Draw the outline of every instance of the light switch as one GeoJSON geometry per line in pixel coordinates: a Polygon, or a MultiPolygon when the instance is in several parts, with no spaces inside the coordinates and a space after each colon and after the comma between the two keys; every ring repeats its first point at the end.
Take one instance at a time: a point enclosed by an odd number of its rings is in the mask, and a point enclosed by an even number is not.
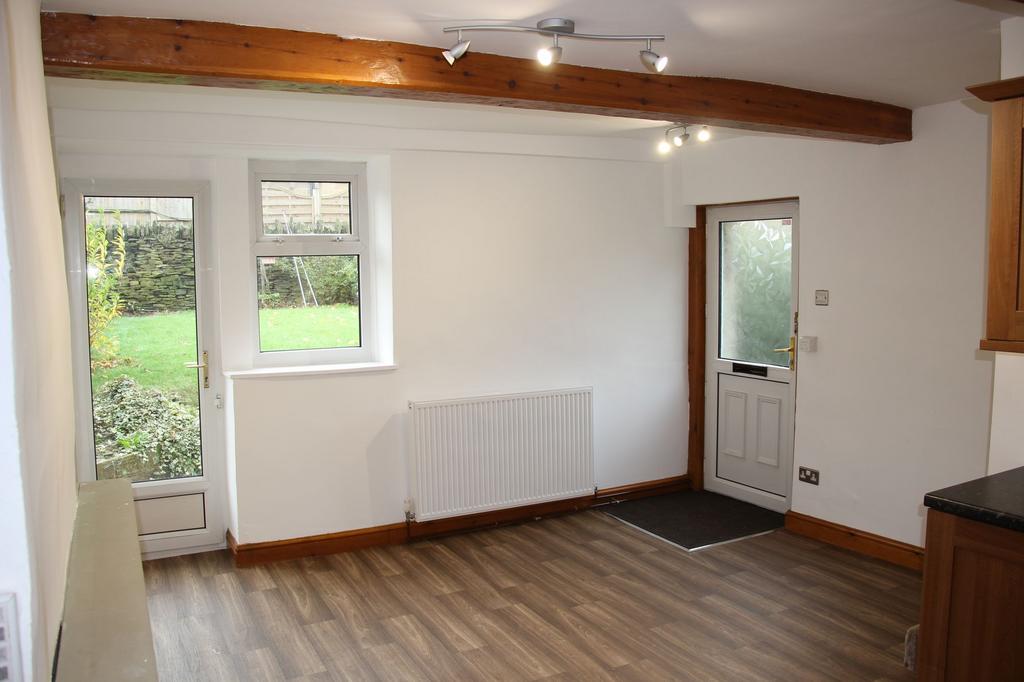
{"type": "Polygon", "coordinates": [[[799,336],[799,343],[798,347],[801,352],[810,352],[812,353],[817,351],[817,344],[818,338],[815,336],[799,336]]]}
{"type": "Polygon", "coordinates": [[[820,306],[829,306],[829,290],[815,290],[815,305],[820,306]]]}

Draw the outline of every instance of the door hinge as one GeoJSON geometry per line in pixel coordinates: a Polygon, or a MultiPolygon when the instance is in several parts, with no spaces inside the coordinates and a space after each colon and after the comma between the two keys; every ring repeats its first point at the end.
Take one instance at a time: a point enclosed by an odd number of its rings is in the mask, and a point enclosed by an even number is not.
{"type": "Polygon", "coordinates": [[[59,203],[59,213],[62,220],[65,218],[66,204],[66,195],[62,193],[59,196],[58,205],[59,203]]]}

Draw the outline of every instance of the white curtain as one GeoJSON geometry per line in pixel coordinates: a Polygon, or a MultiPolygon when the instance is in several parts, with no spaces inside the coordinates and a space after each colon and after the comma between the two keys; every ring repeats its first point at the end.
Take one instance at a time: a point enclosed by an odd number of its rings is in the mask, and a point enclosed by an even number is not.
{"type": "MultiPolygon", "coordinates": [[[[0,580],[10,566],[16,584],[19,566],[27,568],[29,578],[17,584],[21,633],[32,639],[22,642],[24,680],[48,680],[62,610],[66,568],[76,501],[74,450],[74,416],[68,300],[58,199],[42,65],[38,0],[0,0],[0,198],[3,208],[0,219],[5,244],[0,259],[0,298],[0,409],[1,472],[19,471],[24,542],[9,554],[5,545],[0,552],[0,580]],[[16,425],[16,439],[9,427],[16,425]]],[[[0,542],[18,530],[0,526],[0,542]]],[[[0,493],[13,483],[6,480],[0,493]]]]}

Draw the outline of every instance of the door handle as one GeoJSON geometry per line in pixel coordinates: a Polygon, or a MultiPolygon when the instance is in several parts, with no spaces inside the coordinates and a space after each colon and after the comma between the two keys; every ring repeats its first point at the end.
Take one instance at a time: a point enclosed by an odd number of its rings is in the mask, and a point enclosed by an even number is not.
{"type": "Polygon", "coordinates": [[[773,352],[787,352],[789,355],[789,369],[793,370],[795,366],[796,337],[791,335],[789,347],[772,349],[773,352]]]}
{"type": "Polygon", "coordinates": [[[208,351],[202,351],[202,362],[195,362],[185,363],[185,368],[202,369],[203,388],[210,388],[209,379],[208,351]]]}

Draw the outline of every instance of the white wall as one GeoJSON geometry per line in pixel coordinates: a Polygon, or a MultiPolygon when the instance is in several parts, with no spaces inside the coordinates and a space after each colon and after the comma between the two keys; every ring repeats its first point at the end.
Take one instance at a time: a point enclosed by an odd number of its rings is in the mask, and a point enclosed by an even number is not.
{"type": "Polygon", "coordinates": [[[74,435],[67,297],[57,196],[48,124],[39,37],[39,2],[10,2],[0,8],[0,106],[3,212],[0,222],[4,243],[0,260],[0,424],[3,435],[0,469],[0,507],[4,515],[0,530],[0,591],[12,590],[17,594],[25,680],[48,680],[62,611],[67,561],[75,506],[74,435]]]}
{"type": "Polygon", "coordinates": [[[685,150],[683,195],[688,203],[704,204],[795,196],[800,197],[800,334],[819,336],[819,352],[800,357],[797,392],[795,462],[821,470],[820,487],[793,482],[793,510],[918,545],[923,544],[922,497],[928,491],[985,474],[992,367],[991,355],[976,352],[982,333],[987,163],[987,118],[956,102],[915,110],[913,142],[883,146],[762,137],[736,139],[685,150]],[[814,306],[814,289],[830,289],[830,307],[814,306]]]}
{"type": "MultiPolygon", "coordinates": [[[[22,652],[19,657],[32,661],[32,625],[33,579],[22,471],[21,450],[18,437],[17,398],[14,379],[15,367],[14,353],[13,300],[8,233],[12,228],[7,220],[3,194],[0,190],[0,226],[4,235],[0,242],[0,546],[4,549],[0,560],[0,592],[14,593],[19,611],[18,635],[22,645],[22,652]]],[[[5,163],[0,168],[0,188],[6,187],[9,167],[5,163]]]]}
{"type": "MultiPolygon", "coordinates": [[[[235,380],[227,407],[234,416],[235,537],[250,542],[345,530],[400,521],[405,491],[404,415],[407,401],[575,385],[595,385],[597,478],[601,487],[680,474],[685,468],[685,231],[663,228],[662,166],[651,162],[649,143],[638,139],[408,129],[426,111],[410,105],[386,107],[388,127],[345,120],[350,101],[187,89],[147,90],[144,99],[123,88],[54,81],[50,90],[61,168],[66,176],[207,178],[212,186],[224,367],[250,367],[246,158],[391,159],[397,371],[369,374],[235,380]]],[[[682,199],[693,204],[800,195],[802,331],[821,337],[819,354],[802,358],[797,409],[796,461],[822,470],[820,488],[795,484],[793,509],[916,544],[922,541],[921,498],[926,491],[985,473],[992,357],[975,353],[982,329],[987,119],[957,102],[916,111],[914,142],[885,146],[762,137],[735,138],[684,150],[682,199]],[[813,307],[814,288],[832,290],[830,308],[813,307]]]]}
{"type": "Polygon", "coordinates": [[[989,455],[987,473],[994,474],[1024,465],[1024,383],[1024,356],[1013,353],[995,353],[995,362],[989,455]]]}
{"type": "Polygon", "coordinates": [[[1000,25],[1001,43],[1001,78],[1006,79],[1024,76],[1024,17],[1013,17],[1003,20],[1000,25]]]}
{"type": "MultiPolygon", "coordinates": [[[[1024,359],[1020,354],[995,353],[995,361],[988,473],[993,474],[1024,465],[1024,420],[1020,417],[1024,411],[1024,359]]],[[[1001,21],[1001,78],[1024,77],[1024,17],[1015,17],[1001,21]]]]}
{"type": "MultiPolygon", "coordinates": [[[[346,530],[402,521],[406,495],[404,424],[408,401],[588,385],[594,386],[596,477],[601,488],[683,474],[686,455],[685,230],[664,227],[662,170],[646,140],[571,136],[414,130],[343,122],[347,99],[336,99],[320,121],[301,120],[303,102],[324,108],[324,98],[283,97],[178,89],[165,100],[151,90],[144,101],[113,90],[55,81],[51,85],[52,114],[63,176],[208,178],[217,240],[223,364],[233,370],[251,366],[247,158],[390,159],[397,370],[380,373],[234,380],[225,409],[233,415],[233,465],[236,536],[243,543],[346,530]]],[[[403,104],[404,122],[414,121],[428,110],[403,104]]],[[[390,117],[400,109],[381,104],[390,117]]]]}

